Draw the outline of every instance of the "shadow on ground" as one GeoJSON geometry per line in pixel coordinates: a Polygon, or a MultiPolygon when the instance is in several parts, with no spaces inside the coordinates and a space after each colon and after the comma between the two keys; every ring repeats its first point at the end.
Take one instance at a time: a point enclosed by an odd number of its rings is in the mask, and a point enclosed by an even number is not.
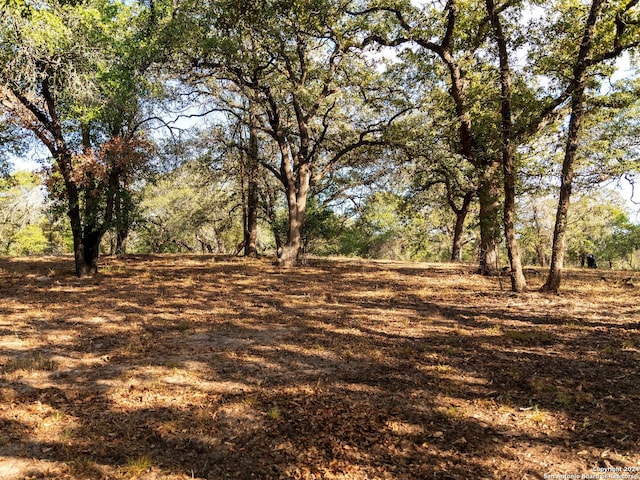
{"type": "Polygon", "coordinates": [[[614,272],[601,281],[593,272],[572,272],[565,295],[551,296],[533,293],[517,296],[501,290],[497,281],[476,276],[464,266],[334,261],[318,261],[298,270],[279,270],[267,261],[188,256],[157,256],[107,260],[99,278],[83,281],[71,277],[66,259],[0,259],[0,478],[139,478],[146,479],[217,478],[464,479],[472,478],[543,479],[545,474],[577,475],[603,468],[639,466],[638,364],[639,356],[637,292],[623,285],[614,272]]]}

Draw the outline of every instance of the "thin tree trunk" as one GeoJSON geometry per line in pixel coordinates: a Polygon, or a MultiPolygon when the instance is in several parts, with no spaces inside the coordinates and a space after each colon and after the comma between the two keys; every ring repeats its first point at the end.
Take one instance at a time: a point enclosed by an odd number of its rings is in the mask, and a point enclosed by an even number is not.
{"type": "Polygon", "coordinates": [[[464,196],[462,206],[458,209],[457,207],[454,211],[456,215],[456,221],[454,229],[451,260],[454,262],[462,262],[462,255],[463,239],[464,225],[470,206],[475,195],[475,192],[469,192],[464,196]]]}
{"type": "Polygon", "coordinates": [[[578,58],[573,73],[573,80],[577,85],[572,95],[569,127],[562,168],[561,183],[554,231],[550,269],[545,284],[541,287],[541,291],[550,292],[557,292],[560,287],[564,260],[567,224],[574,174],[574,168],[584,110],[585,84],[587,65],[587,60],[590,55],[595,30],[595,26],[602,7],[606,0],[593,0],[583,35],[578,58]]]}
{"type": "Polygon", "coordinates": [[[258,174],[259,163],[258,158],[258,133],[253,115],[251,116],[250,123],[249,151],[247,161],[246,171],[247,179],[247,196],[246,219],[244,239],[245,243],[244,252],[245,256],[257,256],[257,236],[258,214],[259,203],[258,174]]]}
{"type": "Polygon", "coordinates": [[[126,206],[123,205],[123,193],[118,181],[114,180],[111,181],[112,188],[116,188],[114,192],[109,192],[114,196],[113,205],[113,213],[115,217],[116,242],[115,251],[116,255],[122,257],[126,257],[126,250],[129,231],[129,211],[126,206]]]}
{"type": "Polygon", "coordinates": [[[486,5],[499,51],[501,94],[502,151],[502,161],[504,181],[504,199],[503,216],[506,245],[511,268],[511,281],[512,291],[519,292],[526,290],[526,280],[523,272],[521,259],[515,232],[515,172],[514,149],[512,138],[513,125],[512,120],[511,94],[512,86],[511,77],[506,40],[502,28],[493,0],[486,0],[486,5]]]}

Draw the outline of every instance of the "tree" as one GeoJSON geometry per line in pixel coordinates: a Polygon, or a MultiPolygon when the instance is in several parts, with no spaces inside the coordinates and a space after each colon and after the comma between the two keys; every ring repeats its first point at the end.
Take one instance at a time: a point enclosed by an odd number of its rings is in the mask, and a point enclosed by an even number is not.
{"type": "Polygon", "coordinates": [[[27,172],[15,172],[6,179],[0,180],[0,254],[36,254],[43,253],[47,247],[47,241],[41,227],[46,206],[45,201],[45,193],[42,187],[40,180],[35,174],[27,172]]]}
{"type": "Polygon", "coordinates": [[[446,76],[450,105],[449,110],[456,126],[456,140],[454,152],[473,165],[477,172],[477,193],[480,206],[479,213],[480,233],[479,271],[484,274],[494,274],[498,272],[498,249],[501,239],[500,216],[501,197],[500,178],[500,158],[494,154],[496,141],[499,137],[487,126],[494,122],[495,115],[483,105],[478,105],[495,95],[490,90],[492,82],[487,82],[486,69],[478,52],[488,39],[487,20],[481,9],[468,7],[463,10],[455,0],[447,2],[440,13],[435,5],[425,6],[421,12],[405,2],[391,2],[385,5],[374,5],[353,14],[366,15],[373,30],[364,43],[391,46],[415,44],[425,52],[436,57],[427,65],[433,72],[439,72],[438,63],[445,68],[441,75],[446,76]]]}
{"type": "Polygon", "coordinates": [[[494,0],[486,0],[486,8],[498,51],[501,90],[500,103],[502,133],[501,137],[502,165],[504,180],[504,202],[503,215],[506,243],[511,269],[510,275],[513,292],[521,292],[526,290],[526,280],[524,276],[518,244],[516,238],[515,224],[516,220],[516,177],[513,110],[512,93],[512,76],[507,39],[502,24],[501,15],[496,7],[494,0]]]}
{"type": "MultiPolygon", "coordinates": [[[[534,136],[563,116],[569,99],[575,100],[581,96],[582,74],[591,66],[612,60],[623,51],[637,45],[636,1],[618,2],[607,14],[609,25],[597,34],[600,39],[614,47],[602,50],[592,60],[583,47],[581,57],[575,46],[582,19],[579,2],[540,3],[535,1],[481,2],[461,2],[451,0],[442,4],[441,12],[435,4],[428,4],[418,9],[405,2],[374,2],[354,14],[367,17],[373,26],[366,42],[388,46],[415,45],[424,52],[432,54],[446,69],[451,105],[458,127],[458,153],[477,168],[479,181],[478,193],[480,206],[481,245],[480,270],[487,272],[497,252],[498,229],[497,212],[501,201],[497,186],[502,172],[504,201],[503,220],[512,271],[512,290],[523,290],[525,285],[515,239],[515,202],[517,183],[517,150],[534,136]],[[524,68],[514,71],[510,56],[527,57],[529,61],[524,68]],[[563,65],[576,65],[573,75],[563,65]],[[549,17],[542,21],[535,18],[539,13],[549,17]],[[557,46],[551,55],[549,45],[557,46]],[[495,49],[490,44],[491,37],[495,43],[495,49]]],[[[428,67],[436,73],[435,62],[428,67]]],[[[586,29],[583,41],[591,36],[586,29]]]]}
{"type": "Polygon", "coordinates": [[[312,186],[338,165],[354,158],[356,150],[385,143],[382,137],[386,127],[398,113],[390,101],[382,102],[374,108],[366,107],[361,94],[371,82],[372,69],[359,54],[358,48],[351,39],[358,35],[358,26],[348,21],[344,5],[337,2],[264,2],[249,6],[223,2],[206,20],[194,62],[199,73],[206,72],[223,87],[245,97],[256,111],[253,118],[259,121],[259,129],[270,137],[278,148],[278,162],[264,161],[262,165],[277,178],[284,190],[288,212],[287,242],[279,250],[279,263],[284,266],[296,265],[301,251],[307,202],[312,186]]]}
{"type": "Polygon", "coordinates": [[[153,253],[176,252],[229,253],[234,250],[242,233],[241,225],[233,213],[238,205],[235,189],[226,175],[218,171],[203,172],[200,164],[192,159],[172,171],[162,175],[146,185],[142,193],[141,212],[144,219],[137,228],[137,233],[140,250],[153,253]]]}
{"type": "Polygon", "coordinates": [[[451,239],[450,258],[451,262],[461,262],[464,243],[465,224],[473,202],[477,195],[477,190],[473,181],[468,176],[469,170],[464,168],[466,163],[463,159],[458,159],[455,155],[445,156],[436,161],[430,157],[425,159],[421,154],[414,158],[415,164],[410,166],[412,182],[407,202],[417,210],[424,204],[441,204],[450,209],[454,216],[451,239]],[[441,199],[438,203],[434,196],[441,199]]]}
{"type": "MultiPolygon", "coordinates": [[[[104,86],[120,61],[127,61],[119,48],[127,43],[125,36],[138,31],[134,28],[122,28],[126,24],[136,27],[137,6],[97,1],[93,2],[70,3],[53,0],[35,5],[20,1],[3,4],[0,28],[0,97],[4,113],[22,128],[29,131],[47,147],[53,160],[50,183],[54,198],[65,201],[73,237],[76,274],[81,277],[97,274],[100,241],[113,220],[122,163],[113,156],[115,137],[111,134],[95,147],[92,127],[105,101],[104,93],[110,90],[104,86]]],[[[118,79],[123,83],[130,81],[129,77],[118,79]]]]}
{"type": "Polygon", "coordinates": [[[582,125],[586,112],[589,87],[597,89],[593,76],[608,60],[615,59],[624,51],[639,46],[638,33],[640,23],[637,10],[638,0],[614,2],[613,8],[603,9],[609,3],[605,0],[593,0],[590,5],[581,37],[579,50],[575,59],[570,77],[571,91],[570,115],[563,161],[558,206],[555,223],[551,262],[548,277],[542,288],[543,291],[557,292],[561,282],[561,273],[564,261],[565,243],[569,205],[575,173],[575,163],[577,158],[582,125]]]}
{"type": "Polygon", "coordinates": [[[465,223],[472,206],[478,195],[478,170],[463,156],[459,154],[457,124],[448,108],[449,94],[444,90],[442,76],[424,61],[424,56],[408,50],[400,53],[403,62],[386,66],[385,75],[396,84],[405,86],[407,98],[415,104],[415,110],[393,126],[387,136],[394,140],[388,148],[389,153],[380,159],[391,172],[389,181],[394,184],[407,183],[406,196],[408,205],[419,211],[427,204],[448,207],[454,214],[451,239],[450,261],[461,261],[464,242],[465,223]]]}

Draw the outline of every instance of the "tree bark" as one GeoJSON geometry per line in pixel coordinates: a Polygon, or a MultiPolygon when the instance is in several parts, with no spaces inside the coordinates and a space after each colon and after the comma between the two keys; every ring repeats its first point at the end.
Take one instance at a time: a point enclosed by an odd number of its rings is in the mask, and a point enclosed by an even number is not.
{"type": "Polygon", "coordinates": [[[500,197],[501,191],[501,187],[499,179],[499,162],[495,161],[489,161],[482,170],[478,192],[479,208],[480,239],[479,254],[479,274],[490,276],[499,274],[499,246],[501,242],[501,201],[500,197]]]}
{"type": "Polygon", "coordinates": [[[278,257],[278,264],[283,267],[292,267],[298,265],[301,259],[302,247],[302,236],[306,211],[307,197],[310,185],[310,174],[308,164],[304,163],[300,165],[297,189],[294,185],[287,187],[287,197],[289,217],[288,218],[288,228],[287,241],[281,248],[278,257]]]}
{"type": "Polygon", "coordinates": [[[508,55],[507,45],[499,16],[496,11],[493,0],[486,0],[487,11],[491,22],[499,53],[501,93],[502,160],[504,187],[504,197],[503,218],[506,244],[511,270],[510,274],[512,291],[521,292],[526,290],[526,280],[523,273],[522,264],[515,229],[516,208],[515,203],[515,171],[514,148],[512,139],[513,129],[511,98],[512,83],[508,55]]]}
{"type": "Polygon", "coordinates": [[[580,131],[584,113],[584,106],[586,82],[587,61],[591,53],[596,24],[602,7],[606,0],[593,0],[583,35],[577,61],[573,71],[573,81],[577,86],[573,92],[571,102],[571,112],[561,175],[561,183],[554,231],[550,269],[545,284],[540,288],[544,292],[556,292],[560,289],[564,260],[567,224],[574,174],[575,161],[578,148],[580,131]]]}
{"type": "Polygon", "coordinates": [[[475,192],[468,192],[464,195],[462,206],[459,208],[454,209],[456,216],[456,221],[454,229],[451,258],[452,262],[462,262],[463,235],[464,229],[464,224],[471,204],[475,195],[475,192]]]}
{"type": "Polygon", "coordinates": [[[247,182],[247,198],[246,219],[244,237],[245,244],[244,249],[245,256],[257,256],[257,235],[258,215],[259,201],[258,178],[258,171],[259,165],[258,132],[253,114],[250,118],[249,139],[249,145],[246,168],[247,182]]]}
{"type": "Polygon", "coordinates": [[[127,246],[129,231],[119,228],[116,234],[116,254],[121,257],[126,257],[127,253],[127,246]]]}

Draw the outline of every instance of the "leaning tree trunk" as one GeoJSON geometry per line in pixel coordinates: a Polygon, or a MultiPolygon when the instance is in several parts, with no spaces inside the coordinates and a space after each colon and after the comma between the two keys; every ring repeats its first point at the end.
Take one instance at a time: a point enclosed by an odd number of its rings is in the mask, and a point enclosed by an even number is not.
{"type": "Polygon", "coordinates": [[[541,291],[557,292],[560,286],[565,252],[566,232],[568,221],[568,213],[574,173],[573,162],[567,160],[568,155],[566,155],[563,164],[560,192],[555,224],[552,248],[552,253],[549,272],[545,284],[541,287],[541,291]]]}
{"type": "Polygon", "coordinates": [[[577,152],[582,121],[584,114],[584,107],[587,61],[591,50],[597,19],[605,0],[593,0],[585,28],[578,57],[573,73],[573,80],[577,85],[572,96],[570,120],[562,168],[560,191],[554,231],[550,269],[545,284],[541,287],[541,291],[550,292],[557,292],[560,286],[562,270],[564,265],[565,243],[568,220],[568,213],[574,175],[574,166],[577,152]]]}
{"type": "Polygon", "coordinates": [[[480,234],[479,269],[479,273],[483,275],[497,275],[499,272],[499,246],[501,242],[501,235],[502,231],[501,222],[501,206],[500,197],[501,187],[499,171],[499,162],[491,161],[483,168],[478,191],[478,197],[480,208],[479,212],[480,234]]]}
{"type": "Polygon", "coordinates": [[[560,286],[566,246],[566,233],[568,222],[568,214],[574,174],[574,164],[578,143],[578,135],[583,112],[582,101],[582,95],[576,95],[580,98],[574,98],[572,108],[569,130],[569,136],[562,168],[560,191],[553,236],[552,253],[549,272],[545,284],[541,287],[541,291],[557,292],[560,286]]]}

